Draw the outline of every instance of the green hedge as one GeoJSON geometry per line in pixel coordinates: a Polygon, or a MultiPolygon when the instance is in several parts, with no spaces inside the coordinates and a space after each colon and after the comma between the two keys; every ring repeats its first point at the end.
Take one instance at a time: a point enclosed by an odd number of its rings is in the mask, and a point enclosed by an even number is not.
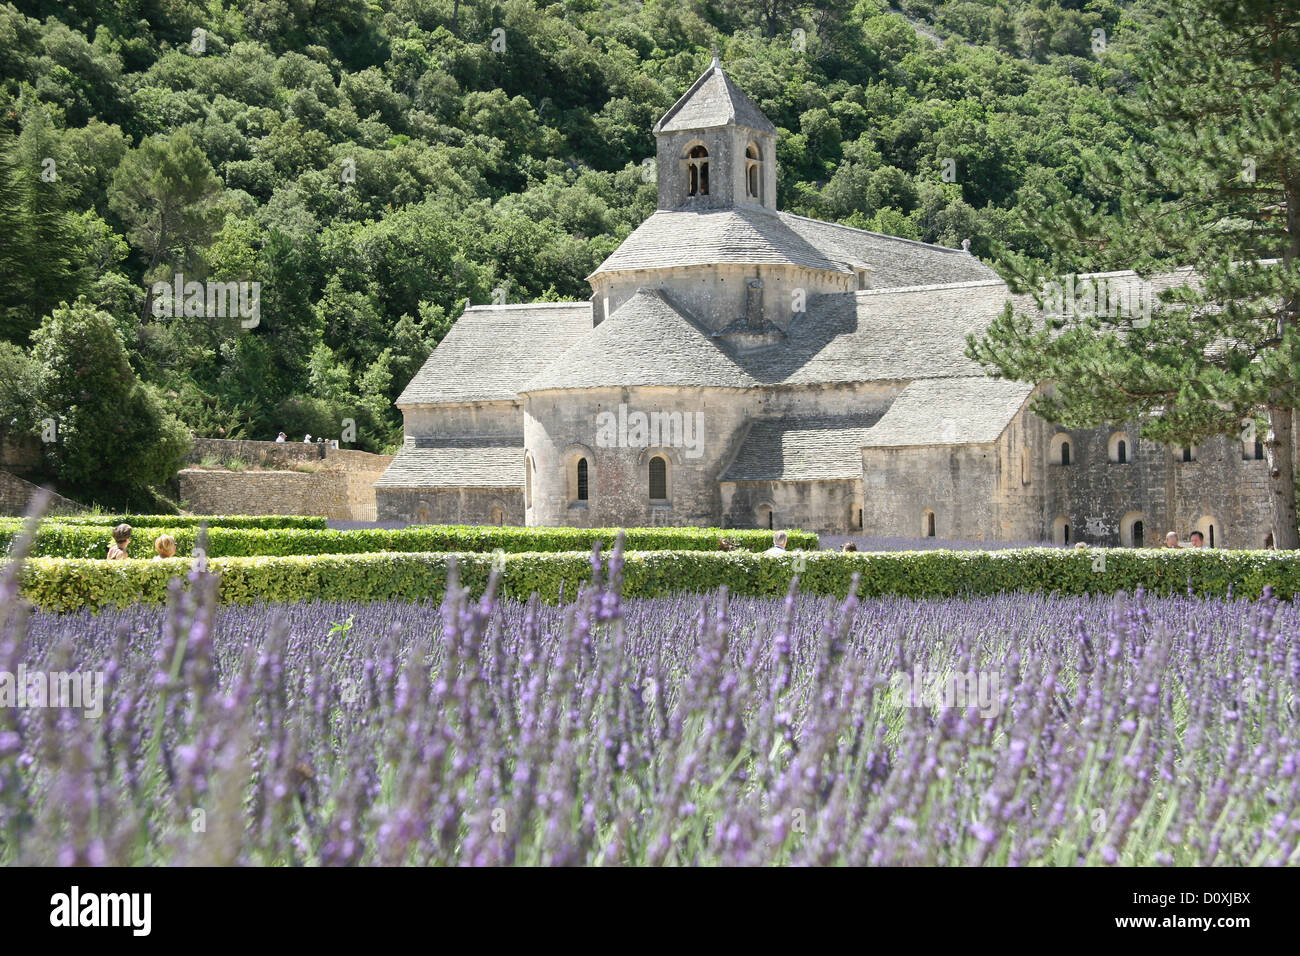
{"type": "MultiPolygon", "coordinates": [[[[862,553],[812,552],[776,557],[744,552],[662,551],[628,553],[625,557],[625,596],[650,597],[683,592],[706,592],[725,585],[736,595],[784,595],[797,568],[801,568],[802,591],[846,596],[854,572],[861,574],[860,594],[942,597],[1014,591],[1039,591],[1071,594],[1145,590],[1162,595],[1191,589],[1201,595],[1258,597],[1266,585],[1288,599],[1300,591],[1300,553],[1264,551],[1063,550],[1046,548],[1009,551],[862,553]]],[[[208,566],[222,576],[221,596],[224,602],[323,600],[366,601],[441,597],[450,553],[377,553],[373,554],[212,559],[208,566]]],[[[192,566],[187,559],[115,562],[37,557],[23,568],[21,591],[40,607],[59,611],[165,601],[167,580],[192,566]]],[[[504,554],[503,590],[507,596],[523,599],[535,591],[552,603],[563,593],[571,597],[592,572],[589,553],[532,553],[504,554]]],[[[477,552],[456,554],[463,580],[477,595],[486,586],[494,555],[477,552]]]]}
{"type": "MultiPolygon", "coordinates": [[[[541,552],[590,551],[596,542],[611,549],[619,529],[527,528],[485,526],[419,526],[402,529],[367,529],[342,531],[323,529],[248,529],[217,527],[208,529],[207,550],[208,557],[236,557],[375,553],[380,552],[541,552]]],[[[764,550],[772,545],[772,531],[681,528],[626,529],[626,549],[645,551],[672,550],[716,550],[719,537],[726,537],[743,550],[764,550]]],[[[85,527],[54,522],[41,525],[30,555],[73,558],[106,558],[110,530],[105,527],[85,527]]],[[[199,529],[169,525],[161,526],[134,526],[130,554],[137,558],[153,557],[153,540],[164,531],[176,539],[179,557],[192,555],[199,529]]],[[[815,534],[793,531],[788,533],[790,548],[816,549],[819,540],[815,534]]],[[[0,529],[0,551],[6,551],[20,529],[19,525],[0,529]]]]}
{"type": "MultiPolygon", "coordinates": [[[[121,523],[144,528],[196,528],[201,524],[206,524],[210,527],[256,529],[284,529],[289,528],[324,529],[328,526],[326,517],[304,516],[276,516],[219,515],[207,516],[150,515],[128,515],[113,516],[81,515],[53,515],[45,519],[45,524],[53,524],[86,527],[112,528],[121,523]]],[[[0,527],[7,529],[12,525],[21,525],[23,518],[0,518],[0,527]]]]}

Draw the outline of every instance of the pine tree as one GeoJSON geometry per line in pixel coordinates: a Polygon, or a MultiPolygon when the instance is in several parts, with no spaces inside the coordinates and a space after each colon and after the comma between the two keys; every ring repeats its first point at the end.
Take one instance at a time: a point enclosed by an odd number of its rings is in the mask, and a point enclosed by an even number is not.
{"type": "MultiPolygon", "coordinates": [[[[1137,419],[1147,437],[1172,444],[1193,444],[1213,434],[1237,435],[1266,420],[1274,540],[1278,548],[1299,548],[1294,466],[1300,339],[1300,7],[1264,0],[1168,0],[1139,59],[1140,88],[1124,110],[1151,137],[1122,156],[1088,156],[1087,196],[1069,195],[1058,189],[1029,217],[1051,247],[1050,268],[1058,274],[1131,268],[1145,278],[1176,265],[1194,267],[1189,278],[1163,294],[1148,324],[1129,315],[1028,316],[1009,308],[967,352],[994,375],[1055,385],[1034,407],[1044,417],[1074,428],[1137,419]]],[[[1000,264],[1015,288],[1033,291],[1042,305],[1044,276],[1027,260],[1007,255],[1000,264]]]]}
{"type": "Polygon", "coordinates": [[[26,196],[29,185],[19,169],[12,136],[0,136],[0,238],[0,275],[5,277],[0,286],[0,340],[24,344],[34,324],[30,321],[31,279],[26,270],[28,251],[22,241],[28,230],[28,221],[26,196]]]}

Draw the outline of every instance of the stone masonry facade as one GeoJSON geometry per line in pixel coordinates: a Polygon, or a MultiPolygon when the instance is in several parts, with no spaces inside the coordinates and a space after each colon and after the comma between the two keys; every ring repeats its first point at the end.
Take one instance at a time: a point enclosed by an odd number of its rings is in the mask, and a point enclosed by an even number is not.
{"type": "MultiPolygon", "coordinates": [[[[1159,545],[1165,532],[1201,530],[1216,547],[1262,547],[1268,532],[1267,466],[1251,444],[1218,438],[1186,452],[1144,440],[1135,422],[1082,431],[1058,429],[1031,412],[1037,385],[991,379],[965,355],[967,336],[981,334],[1008,303],[1026,313],[1036,308],[967,251],[910,241],[780,212],[777,204],[776,129],[715,61],[655,126],[658,208],[594,271],[589,301],[468,307],[399,398],[405,429],[403,449],[375,484],[376,516],[386,521],[559,526],[644,526],[797,527],[821,533],[1019,542],[1159,545]]],[[[1187,280],[1173,275],[1150,280],[1156,286],[1187,280]]],[[[1137,283],[1131,274],[1114,274],[1109,282],[1137,283]]]]}

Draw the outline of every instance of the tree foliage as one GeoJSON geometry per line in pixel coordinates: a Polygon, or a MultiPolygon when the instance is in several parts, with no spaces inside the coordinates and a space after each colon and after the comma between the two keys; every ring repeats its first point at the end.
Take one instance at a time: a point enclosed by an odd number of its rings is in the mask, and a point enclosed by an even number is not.
{"type": "Polygon", "coordinates": [[[1046,255],[1042,238],[1022,226],[1017,213],[1039,201],[1046,183],[1086,191],[1080,156],[1085,147],[1113,148],[1145,135],[1116,109],[1129,90],[1143,9],[1130,3],[1046,4],[1025,0],[889,5],[882,0],[814,4],[771,0],[535,4],[524,0],[336,0],[330,3],[170,2],[24,2],[0,4],[0,217],[1,241],[0,338],[21,345],[60,304],[85,299],[112,317],[133,370],[196,435],[266,438],[311,421],[313,434],[339,435],[344,417],[359,422],[358,447],[390,451],[402,423],[392,402],[464,306],[505,287],[509,301],[588,297],[587,275],[655,208],[655,188],[640,164],[654,154],[653,124],[708,64],[712,48],[781,131],[779,197],[782,208],[954,247],[969,238],[978,256],[1004,247],[1028,256],[1046,255]],[[188,281],[259,282],[261,319],[255,326],[156,314],[152,287],[181,273],[188,281]],[[39,179],[46,157],[57,164],[57,182],[39,179]],[[313,374],[329,381],[328,398],[313,392],[313,374]],[[945,159],[955,163],[956,179],[944,180],[945,159]],[[1109,42],[1095,46],[1093,29],[1105,29],[1109,42]]]}

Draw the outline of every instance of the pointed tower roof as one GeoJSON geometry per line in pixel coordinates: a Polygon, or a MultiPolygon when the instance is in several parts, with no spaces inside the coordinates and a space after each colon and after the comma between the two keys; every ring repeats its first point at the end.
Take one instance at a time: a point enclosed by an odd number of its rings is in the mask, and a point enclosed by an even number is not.
{"type": "Polygon", "coordinates": [[[736,86],[722,68],[719,59],[715,56],[710,67],[654,126],[655,134],[732,126],[739,126],[775,135],[778,131],[752,100],[736,86]]]}

